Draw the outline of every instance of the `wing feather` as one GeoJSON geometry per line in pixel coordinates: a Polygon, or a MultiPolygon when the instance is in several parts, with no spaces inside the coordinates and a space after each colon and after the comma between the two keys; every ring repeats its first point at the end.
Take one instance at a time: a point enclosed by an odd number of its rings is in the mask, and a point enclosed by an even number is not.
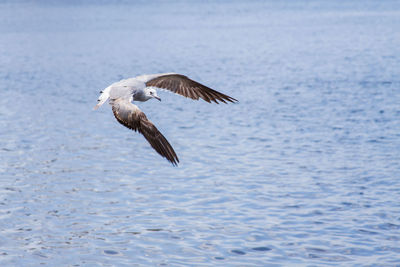
{"type": "Polygon", "coordinates": [[[154,125],[138,107],[127,101],[121,100],[115,100],[112,106],[112,110],[117,121],[126,127],[142,134],[149,143],[161,156],[165,158],[169,161],[174,165],[178,164],[179,160],[174,150],[167,140],[158,130],[154,125]]]}
{"type": "Polygon", "coordinates": [[[226,103],[229,102],[237,102],[237,100],[231,97],[219,92],[188,78],[186,76],[178,74],[165,74],[167,75],[158,76],[154,78],[147,81],[146,84],[147,87],[157,87],[163,89],[169,90],[173,92],[192,99],[197,100],[200,98],[210,103],[212,101],[218,104],[220,102],[226,103]]]}

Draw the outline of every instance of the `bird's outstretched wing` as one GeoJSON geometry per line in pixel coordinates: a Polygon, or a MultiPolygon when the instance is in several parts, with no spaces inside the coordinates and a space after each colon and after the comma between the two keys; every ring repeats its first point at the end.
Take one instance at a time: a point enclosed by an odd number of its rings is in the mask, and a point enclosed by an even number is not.
{"type": "Polygon", "coordinates": [[[218,104],[218,101],[225,103],[230,102],[237,102],[237,100],[231,97],[214,90],[195,81],[194,81],[183,75],[177,74],[167,74],[165,75],[159,76],[149,80],[145,83],[147,87],[155,87],[172,91],[173,92],[192,99],[197,100],[200,98],[210,103],[212,101],[218,104]]]}
{"type": "Polygon", "coordinates": [[[145,114],[135,105],[124,99],[115,99],[112,104],[112,108],[114,115],[118,122],[127,127],[142,134],[145,138],[156,151],[163,157],[164,157],[174,165],[178,164],[179,160],[174,150],[167,140],[158,130],[153,124],[152,122],[148,120],[145,114]]]}

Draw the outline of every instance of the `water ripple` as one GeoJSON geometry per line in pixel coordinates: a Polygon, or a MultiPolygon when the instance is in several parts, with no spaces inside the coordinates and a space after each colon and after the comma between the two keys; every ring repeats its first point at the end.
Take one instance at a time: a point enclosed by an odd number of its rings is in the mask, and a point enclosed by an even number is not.
{"type": "Polygon", "coordinates": [[[400,253],[399,185],[400,157],[400,82],[398,77],[400,48],[398,33],[400,8],[395,0],[383,1],[322,1],[285,3],[280,1],[188,2],[176,1],[151,3],[108,1],[33,3],[29,1],[1,1],[0,8],[0,130],[0,262],[3,266],[322,266],[330,265],[363,266],[397,266],[400,253]],[[179,167],[174,168],[152,150],[143,137],[117,124],[108,106],[92,112],[99,90],[116,80],[142,73],[167,72],[181,72],[240,100],[236,105],[213,105],[162,93],[163,102],[143,102],[140,107],[173,145],[181,161],[179,167]]]}

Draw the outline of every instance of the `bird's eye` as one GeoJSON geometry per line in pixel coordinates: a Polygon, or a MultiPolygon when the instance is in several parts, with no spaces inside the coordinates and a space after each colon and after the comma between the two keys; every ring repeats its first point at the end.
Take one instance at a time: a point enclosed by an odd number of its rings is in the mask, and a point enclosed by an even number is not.
{"type": "Polygon", "coordinates": [[[153,92],[150,92],[151,95],[153,95],[153,92]]]}

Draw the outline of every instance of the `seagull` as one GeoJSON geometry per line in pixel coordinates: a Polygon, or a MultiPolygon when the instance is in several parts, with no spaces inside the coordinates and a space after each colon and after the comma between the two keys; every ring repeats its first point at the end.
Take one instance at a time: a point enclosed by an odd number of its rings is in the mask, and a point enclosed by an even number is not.
{"type": "Polygon", "coordinates": [[[194,100],[202,99],[209,103],[213,102],[218,103],[237,102],[236,99],[214,90],[191,79],[183,75],[175,73],[156,74],[142,75],[135,77],[121,80],[112,84],[100,92],[97,105],[93,108],[96,110],[109,99],[109,103],[112,107],[113,113],[117,121],[126,127],[142,134],[156,152],[165,158],[175,166],[180,162],[173,148],[167,140],[154,125],[138,107],[131,102],[136,101],[144,102],[151,99],[162,100],[157,94],[156,89],[166,90],[194,100]]]}

